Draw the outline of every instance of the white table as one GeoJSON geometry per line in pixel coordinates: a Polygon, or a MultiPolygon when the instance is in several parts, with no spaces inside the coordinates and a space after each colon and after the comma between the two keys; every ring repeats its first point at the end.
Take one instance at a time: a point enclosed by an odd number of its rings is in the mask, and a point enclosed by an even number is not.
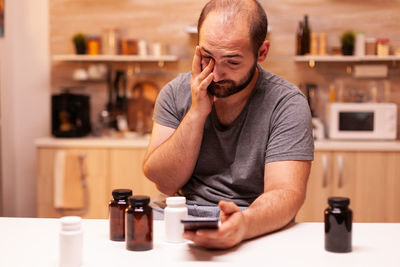
{"type": "MultiPolygon", "coordinates": [[[[324,251],[324,232],[322,223],[302,223],[296,224],[284,230],[245,242],[234,248],[227,250],[208,250],[196,247],[189,243],[172,244],[164,242],[163,221],[154,221],[154,250],[142,252],[126,251],[124,242],[113,242],[108,239],[108,220],[83,220],[84,242],[84,266],[109,266],[115,267],[130,266],[134,267],[165,266],[247,266],[375,266],[400,266],[400,224],[381,223],[383,224],[357,223],[353,224],[353,252],[342,254],[332,253],[324,251]]],[[[61,222],[57,219],[11,218],[0,218],[0,267],[29,266],[58,266],[58,236],[61,222]]]]}

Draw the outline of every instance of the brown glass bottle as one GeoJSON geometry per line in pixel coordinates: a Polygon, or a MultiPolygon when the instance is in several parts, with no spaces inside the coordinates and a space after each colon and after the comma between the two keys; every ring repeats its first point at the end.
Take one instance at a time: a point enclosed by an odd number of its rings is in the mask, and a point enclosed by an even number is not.
{"type": "Polygon", "coordinates": [[[303,55],[302,48],[303,27],[303,23],[304,22],[300,21],[298,27],[296,35],[296,55],[303,55]]]}
{"type": "Polygon", "coordinates": [[[128,189],[116,189],[112,191],[112,195],[114,199],[110,201],[109,206],[109,224],[110,240],[117,241],[125,241],[125,211],[128,206],[128,197],[132,196],[132,190],[128,189]]]}
{"type": "Polygon", "coordinates": [[[349,198],[339,197],[330,197],[328,200],[329,207],[325,211],[325,250],[333,252],[351,252],[352,248],[352,219],[353,217],[352,210],[348,208],[350,202],[349,198]]]}
{"type": "Polygon", "coordinates": [[[126,210],[126,247],[128,250],[137,251],[151,250],[153,247],[153,221],[152,208],[148,205],[151,199],[147,196],[133,196],[128,198],[129,206],[126,210]]]}
{"type": "Polygon", "coordinates": [[[304,21],[302,34],[301,41],[301,55],[306,55],[310,53],[310,44],[311,30],[309,26],[308,19],[308,15],[305,15],[304,17],[304,21]]]}

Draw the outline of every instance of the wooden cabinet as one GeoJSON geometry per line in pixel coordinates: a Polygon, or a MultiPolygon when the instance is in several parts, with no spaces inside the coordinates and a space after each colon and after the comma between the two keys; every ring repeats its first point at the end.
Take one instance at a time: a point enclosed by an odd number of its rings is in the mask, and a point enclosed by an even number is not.
{"type": "Polygon", "coordinates": [[[144,176],[142,169],[142,165],[146,151],[146,149],[140,148],[136,148],[132,149],[114,149],[110,150],[110,186],[111,190],[118,188],[128,188],[132,189],[134,195],[149,195],[153,199],[158,196],[158,191],[153,183],[144,176]]]}
{"type": "Polygon", "coordinates": [[[38,217],[58,217],[68,215],[80,215],[86,218],[105,218],[107,215],[107,209],[106,205],[108,198],[108,154],[106,149],[80,149],[68,148],[64,149],[46,148],[39,148],[37,152],[38,171],[37,182],[37,209],[38,217]]]}
{"type": "Polygon", "coordinates": [[[38,217],[59,217],[67,215],[77,215],[87,218],[108,218],[108,203],[112,197],[111,194],[112,190],[118,188],[128,188],[132,189],[134,194],[141,194],[148,195],[152,198],[156,197],[158,193],[154,184],[144,177],[142,170],[142,163],[145,153],[146,148],[131,148],[127,149],[107,148],[62,148],[40,147],[37,150],[37,211],[38,217]]]}
{"type": "Polygon", "coordinates": [[[350,198],[350,207],[353,211],[355,222],[400,222],[400,196],[398,193],[400,190],[400,152],[373,152],[341,151],[317,151],[315,154],[307,189],[307,196],[305,201],[296,218],[296,221],[323,221],[323,211],[328,206],[327,202],[328,196],[344,196],[350,198]]]}

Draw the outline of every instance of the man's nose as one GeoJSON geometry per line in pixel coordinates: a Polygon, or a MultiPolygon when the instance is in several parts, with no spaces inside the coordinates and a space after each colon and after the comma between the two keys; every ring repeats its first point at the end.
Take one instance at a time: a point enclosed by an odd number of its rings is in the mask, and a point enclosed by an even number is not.
{"type": "Polygon", "coordinates": [[[224,75],[222,71],[221,66],[219,66],[215,61],[213,71],[214,76],[213,80],[214,82],[218,82],[222,80],[224,75]]]}

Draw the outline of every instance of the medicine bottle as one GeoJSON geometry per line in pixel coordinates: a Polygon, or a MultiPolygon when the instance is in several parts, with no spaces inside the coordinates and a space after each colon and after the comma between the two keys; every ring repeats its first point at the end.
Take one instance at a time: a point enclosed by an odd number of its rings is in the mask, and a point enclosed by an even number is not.
{"type": "Polygon", "coordinates": [[[148,205],[151,199],[147,196],[133,196],[128,198],[129,206],[126,211],[126,247],[128,250],[137,251],[151,250],[153,247],[153,221],[152,208],[148,205]]]}
{"type": "Polygon", "coordinates": [[[125,209],[129,207],[128,201],[128,197],[132,196],[132,190],[128,189],[116,189],[112,191],[112,195],[114,199],[110,201],[109,206],[109,228],[110,240],[117,241],[125,241],[125,209]]]}
{"type": "Polygon", "coordinates": [[[352,216],[353,218],[352,210],[347,207],[350,203],[350,199],[342,197],[329,197],[328,200],[329,207],[325,211],[324,217],[325,225],[325,250],[333,252],[351,252],[352,248],[352,216]]]}
{"type": "Polygon", "coordinates": [[[59,258],[61,267],[76,267],[81,266],[82,262],[83,254],[83,233],[81,228],[81,224],[82,218],[75,216],[67,216],[60,219],[61,223],[61,229],[59,237],[59,258]]]}
{"type": "Polygon", "coordinates": [[[186,218],[188,214],[188,210],[186,206],[186,197],[167,197],[166,200],[167,207],[164,210],[165,233],[165,237],[167,242],[176,242],[176,243],[185,241],[182,236],[184,229],[183,225],[180,220],[186,218]]]}

